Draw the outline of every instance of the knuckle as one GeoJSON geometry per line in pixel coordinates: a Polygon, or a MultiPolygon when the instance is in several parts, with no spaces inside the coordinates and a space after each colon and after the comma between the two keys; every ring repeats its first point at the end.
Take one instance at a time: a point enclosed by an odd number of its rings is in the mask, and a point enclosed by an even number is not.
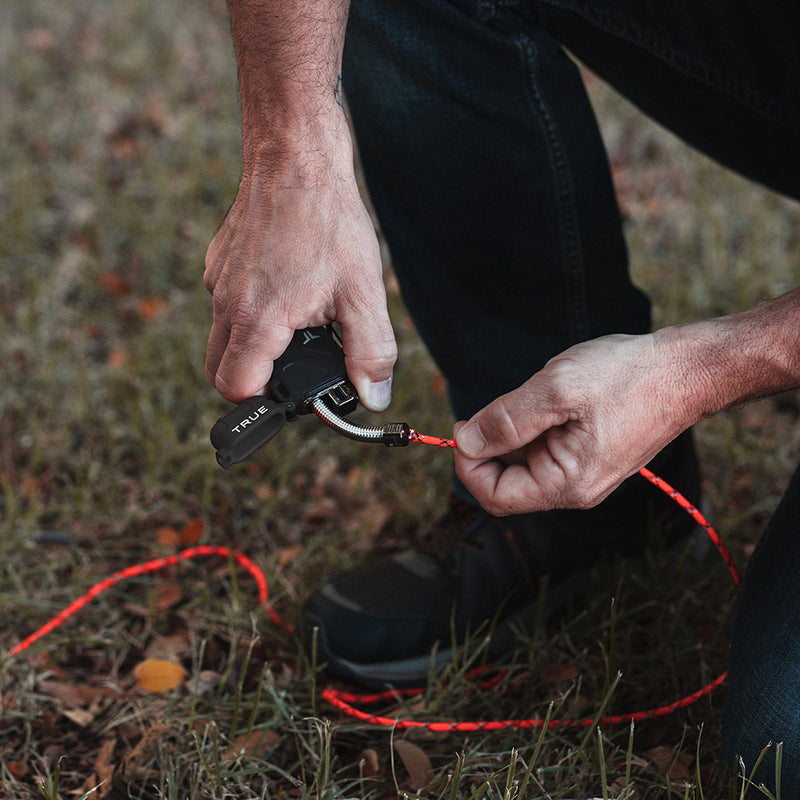
{"type": "Polygon", "coordinates": [[[394,341],[389,342],[382,341],[378,342],[369,342],[369,349],[360,349],[352,354],[348,354],[348,359],[351,364],[366,371],[379,370],[386,368],[390,369],[396,363],[397,355],[397,348],[394,341]]]}
{"type": "Polygon", "coordinates": [[[492,430],[494,437],[504,442],[517,443],[522,441],[521,433],[516,419],[516,415],[512,414],[510,410],[504,402],[499,402],[495,409],[495,413],[491,415],[487,421],[488,425],[492,430]]]}
{"type": "Polygon", "coordinates": [[[251,327],[264,305],[263,293],[251,284],[242,288],[232,287],[228,282],[218,282],[213,292],[212,303],[214,314],[227,320],[231,329],[251,327]]]}

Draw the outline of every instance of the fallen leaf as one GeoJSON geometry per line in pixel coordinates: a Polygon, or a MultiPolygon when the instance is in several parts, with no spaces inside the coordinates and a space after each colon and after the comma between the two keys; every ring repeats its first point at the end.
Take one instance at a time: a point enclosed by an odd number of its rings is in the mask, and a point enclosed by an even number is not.
{"type": "Polygon", "coordinates": [[[691,775],[688,768],[691,763],[692,757],[688,754],[678,752],[666,745],[662,745],[647,750],[647,754],[658,768],[662,770],[674,781],[682,781],[687,783],[691,782],[691,775]]]}
{"type": "Polygon", "coordinates": [[[177,663],[183,655],[188,652],[190,644],[190,634],[186,628],[182,627],[167,636],[157,636],[150,642],[145,651],[144,656],[148,659],[160,659],[177,663]]]}
{"type": "Polygon", "coordinates": [[[171,732],[174,726],[163,724],[156,724],[147,730],[141,739],[125,759],[125,772],[130,775],[135,776],[137,772],[145,769],[149,763],[158,751],[160,741],[167,733],[171,732]]]}
{"type": "Polygon", "coordinates": [[[121,348],[113,348],[108,355],[108,362],[111,367],[118,369],[124,367],[127,361],[127,354],[125,350],[121,348]]]}
{"type": "Polygon", "coordinates": [[[85,696],[81,693],[76,685],[68,681],[49,679],[44,679],[37,682],[37,689],[42,693],[58,700],[66,709],[76,709],[81,708],[87,705],[88,701],[85,696]]]}
{"type": "Polygon", "coordinates": [[[172,690],[182,684],[186,677],[186,672],[181,665],[168,660],[151,658],[141,662],[134,667],[133,673],[136,680],[136,686],[148,692],[155,693],[172,690]]]}
{"type": "Polygon", "coordinates": [[[104,797],[111,789],[111,780],[115,769],[112,759],[116,743],[116,737],[109,737],[104,740],[99,750],[94,763],[94,768],[95,782],[94,786],[87,788],[91,789],[99,785],[97,792],[99,797],[104,797]]]}
{"type": "Polygon", "coordinates": [[[156,539],[161,546],[168,548],[176,548],[180,543],[180,535],[174,527],[168,526],[164,526],[159,529],[156,534],[156,539]]]}
{"type": "Polygon", "coordinates": [[[360,773],[362,778],[369,778],[377,775],[380,771],[380,765],[377,752],[372,748],[368,748],[363,750],[359,757],[359,765],[360,773]]]}
{"type": "Polygon", "coordinates": [[[291,545],[283,547],[277,549],[275,556],[277,563],[281,566],[288,566],[292,564],[305,548],[303,545],[291,545]]]}
{"type": "Polygon", "coordinates": [[[545,682],[550,683],[571,682],[577,677],[577,671],[574,666],[567,664],[550,664],[542,668],[539,674],[540,679],[545,682]]]}
{"type": "Polygon", "coordinates": [[[117,296],[123,296],[131,293],[131,286],[129,282],[117,274],[112,272],[108,272],[99,277],[100,286],[110,293],[117,296]]]}
{"type": "Polygon", "coordinates": [[[17,760],[7,761],[5,765],[13,776],[17,778],[23,778],[28,774],[29,770],[28,766],[22,762],[17,760]]]}
{"type": "Polygon", "coordinates": [[[61,714],[68,719],[80,727],[86,727],[94,721],[95,715],[90,711],[78,708],[76,709],[62,709],[61,714]]]}
{"type": "Polygon", "coordinates": [[[405,739],[399,739],[394,741],[394,747],[401,759],[409,775],[409,785],[413,790],[418,791],[432,781],[434,771],[430,760],[421,747],[405,739]]]}
{"type": "Polygon", "coordinates": [[[635,784],[626,782],[625,780],[620,778],[614,781],[610,788],[612,793],[613,797],[625,797],[625,800],[640,800],[640,795],[635,784]]]}
{"type": "Polygon", "coordinates": [[[182,598],[182,590],[179,584],[172,582],[165,582],[157,585],[154,592],[154,606],[156,611],[163,611],[177,604],[182,598]]]}
{"type": "Polygon", "coordinates": [[[168,308],[168,303],[166,299],[158,297],[146,297],[139,301],[137,310],[140,317],[144,322],[149,322],[164,312],[168,308]]]}
{"type": "Polygon", "coordinates": [[[20,481],[19,486],[21,495],[24,499],[29,501],[36,497],[39,492],[39,482],[32,474],[25,474],[20,481]]]}
{"type": "Polygon", "coordinates": [[[175,528],[171,526],[163,526],[156,533],[157,540],[160,545],[167,548],[175,548],[194,545],[198,543],[202,536],[204,529],[204,521],[200,518],[196,518],[186,523],[180,532],[175,528]]]}
{"type": "Polygon", "coordinates": [[[201,538],[204,530],[204,521],[200,518],[196,518],[186,523],[180,534],[180,544],[184,546],[197,544],[201,538]]]}
{"type": "Polygon", "coordinates": [[[256,729],[237,737],[233,745],[230,750],[231,757],[241,754],[257,757],[263,756],[273,750],[277,745],[280,739],[279,734],[273,730],[256,729]]]}

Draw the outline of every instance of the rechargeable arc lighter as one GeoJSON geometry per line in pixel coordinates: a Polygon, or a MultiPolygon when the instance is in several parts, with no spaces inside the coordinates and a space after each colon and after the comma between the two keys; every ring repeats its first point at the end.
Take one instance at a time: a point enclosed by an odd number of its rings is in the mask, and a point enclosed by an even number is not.
{"type": "Polygon", "coordinates": [[[347,376],[341,340],[332,326],[327,325],[297,330],[286,350],[274,363],[273,373],[267,385],[269,396],[256,396],[247,399],[218,420],[212,428],[210,436],[218,462],[224,469],[246,459],[280,432],[287,421],[294,421],[298,415],[314,413],[337,432],[358,441],[379,442],[389,446],[406,446],[409,442],[409,426],[405,423],[391,423],[375,427],[355,425],[341,418],[358,407],[358,396],[347,376]]]}

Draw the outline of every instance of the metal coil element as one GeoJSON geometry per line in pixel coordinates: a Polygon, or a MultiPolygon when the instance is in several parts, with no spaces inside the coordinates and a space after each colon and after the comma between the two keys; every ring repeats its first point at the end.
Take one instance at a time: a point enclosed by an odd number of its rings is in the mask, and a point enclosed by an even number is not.
{"type": "Polygon", "coordinates": [[[356,441],[378,443],[383,442],[384,432],[384,427],[370,427],[355,425],[342,418],[328,407],[320,396],[313,401],[312,406],[315,413],[328,425],[339,433],[356,441]]]}

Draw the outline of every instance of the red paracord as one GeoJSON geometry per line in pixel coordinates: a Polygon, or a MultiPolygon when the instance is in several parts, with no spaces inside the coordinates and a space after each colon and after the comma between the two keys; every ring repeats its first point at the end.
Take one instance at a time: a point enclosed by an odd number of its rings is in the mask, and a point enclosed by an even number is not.
{"type": "Polygon", "coordinates": [[[201,545],[186,549],[176,554],[152,560],[125,568],[109,576],[95,584],[83,595],[75,600],[36,631],[27,637],[10,650],[9,655],[13,656],[27,649],[34,643],[60,626],[94,599],[123,580],[156,572],[186,561],[201,557],[215,557],[230,558],[250,573],[257,585],[260,605],[264,607],[274,624],[292,632],[291,628],[268,603],[268,584],[264,573],[248,556],[224,546],[205,546],[201,545]]]}
{"type": "Polygon", "coordinates": [[[413,429],[410,429],[409,434],[409,441],[411,442],[443,447],[448,448],[457,448],[456,440],[452,439],[430,436],[431,435],[422,434],[413,429]]]}
{"type": "MultiPolygon", "coordinates": [[[[434,732],[456,732],[489,731],[522,728],[587,727],[594,724],[605,725],[624,724],[667,715],[687,706],[708,695],[725,682],[727,676],[725,672],[700,689],[667,705],[625,714],[571,719],[545,719],[540,718],[461,722],[442,722],[413,720],[373,715],[356,707],[395,701],[400,697],[419,696],[424,690],[420,688],[367,694],[354,694],[328,688],[322,692],[322,698],[345,714],[367,724],[396,728],[424,728],[434,732]]],[[[167,557],[159,558],[126,568],[93,585],[84,595],[74,601],[40,628],[11,649],[9,655],[14,656],[29,648],[36,641],[56,629],[98,596],[123,580],[155,572],[185,561],[201,557],[219,557],[232,559],[252,576],[258,587],[259,603],[266,611],[273,623],[291,633],[294,629],[268,604],[268,585],[264,572],[245,555],[225,546],[196,546],[167,557]]],[[[675,489],[645,467],[638,473],[670,497],[696,521],[709,537],[725,562],[737,587],[741,586],[741,577],[729,551],[711,525],[699,511],[675,489]]],[[[457,447],[455,440],[425,435],[411,429],[408,438],[412,442],[450,448],[457,447]]],[[[501,676],[497,676],[480,686],[489,686],[501,676]]]]}

